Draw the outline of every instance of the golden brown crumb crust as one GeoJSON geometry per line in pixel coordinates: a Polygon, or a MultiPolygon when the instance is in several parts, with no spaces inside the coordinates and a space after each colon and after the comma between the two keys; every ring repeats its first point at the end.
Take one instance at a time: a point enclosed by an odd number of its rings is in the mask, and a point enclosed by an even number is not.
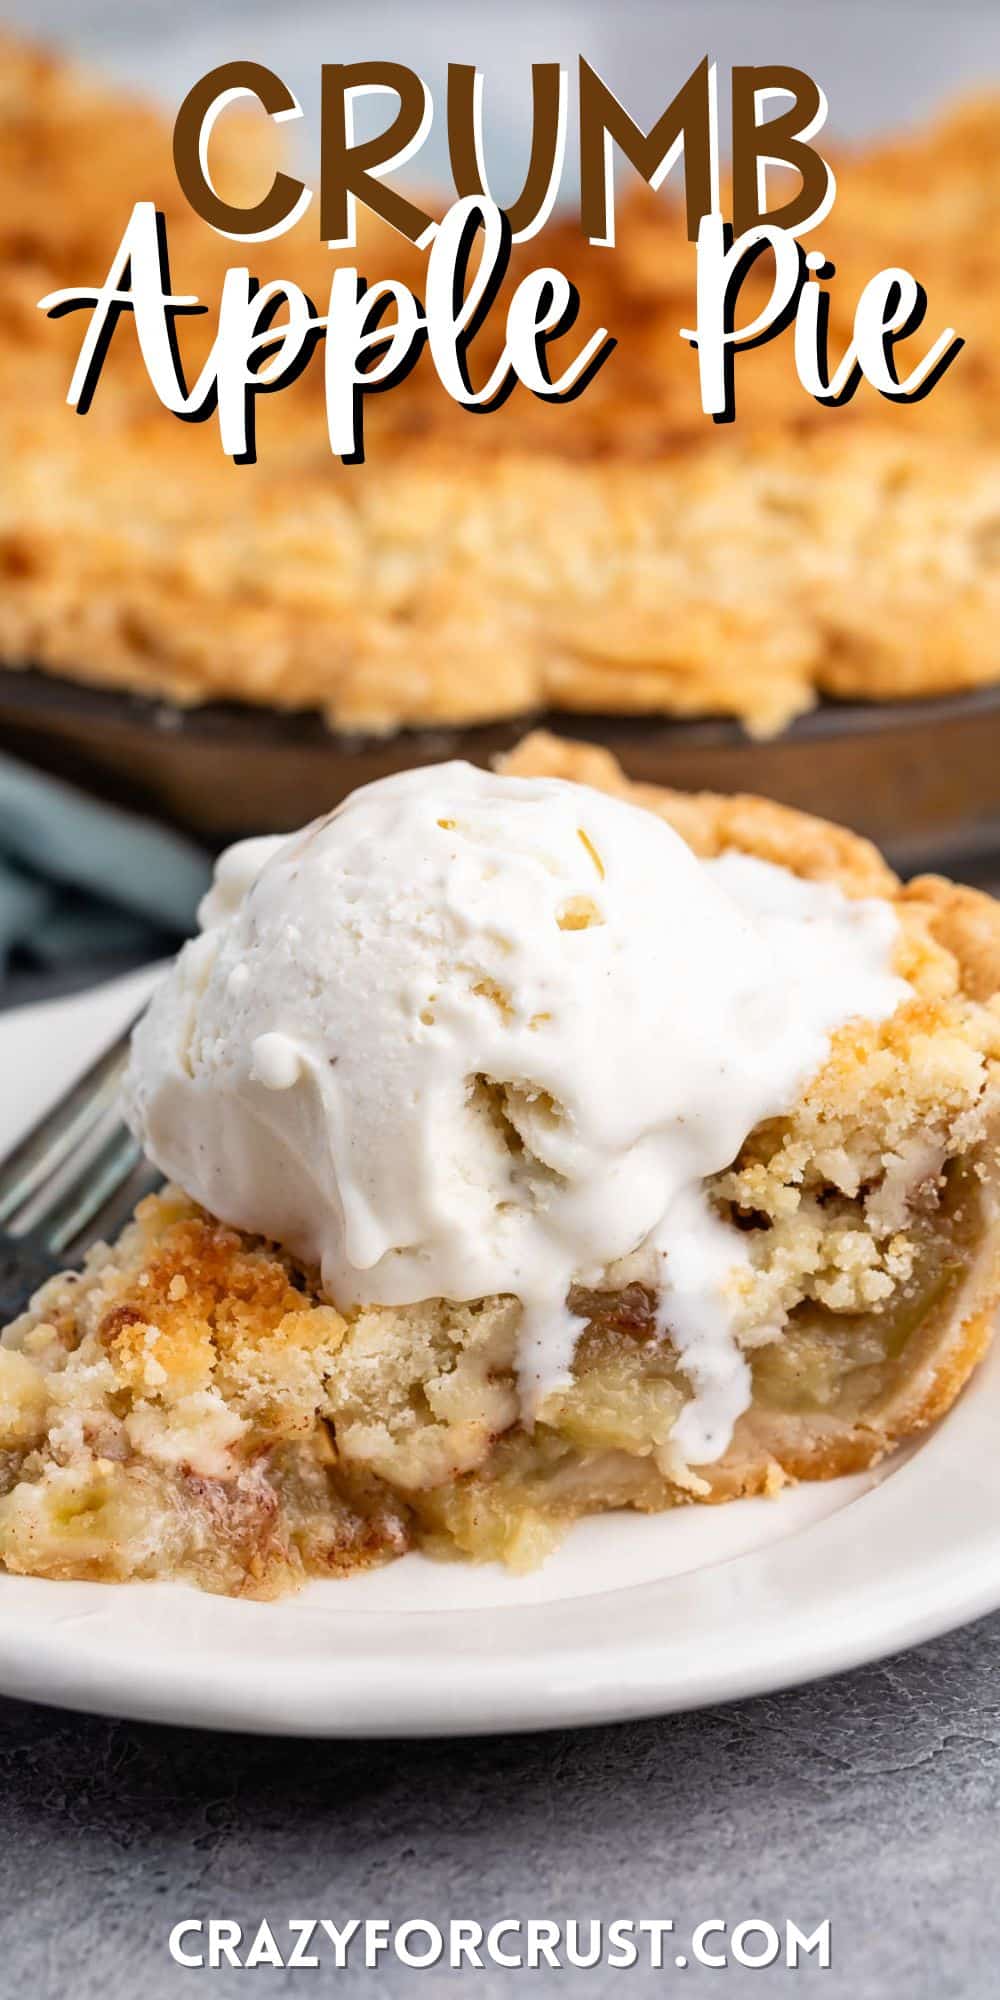
{"type": "MultiPolygon", "coordinates": [[[[662,195],[624,200],[615,251],[589,249],[572,220],[556,224],[520,258],[560,263],[581,289],[583,328],[606,323],[619,344],[584,396],[565,409],[519,393],[481,424],[449,401],[424,358],[407,383],[368,402],[368,474],[330,460],[322,406],[322,369],[314,362],[293,389],[261,401],[259,468],[229,466],[211,426],[180,425],[156,405],[126,324],[118,330],[92,410],[82,421],[63,404],[82,319],[44,320],[36,303],[47,290],[102,277],[135,197],[153,199],[167,215],[175,283],[209,302],[208,320],[183,323],[185,357],[200,361],[232,246],[193,217],[173,181],[167,119],[7,37],[0,45],[0,660],[195,702],[223,696],[286,707],[318,707],[341,729],[487,720],[545,709],[739,715],[755,730],[773,731],[824,694],[886,698],[964,688],[995,679],[1000,586],[1000,259],[993,222],[1000,186],[1000,124],[994,99],[968,103],[929,129],[838,162],[838,201],[821,239],[836,264],[831,341],[841,351],[860,286],[885,264],[907,264],[927,286],[934,321],[958,326],[966,348],[929,398],[902,410],[867,390],[833,413],[811,402],[796,382],[787,337],[741,359],[737,423],[719,430],[700,413],[694,357],[677,329],[691,320],[694,262],[674,202],[662,195]]],[[[295,233],[254,249],[260,277],[291,276],[322,301],[333,266],[310,213],[295,233]]],[[[212,160],[223,185],[256,187],[267,172],[268,133],[222,121],[212,160]]],[[[422,288],[423,258],[363,216],[358,261],[370,278],[389,270],[422,288]]],[[[485,331],[476,352],[485,374],[494,334],[485,331]]]]}

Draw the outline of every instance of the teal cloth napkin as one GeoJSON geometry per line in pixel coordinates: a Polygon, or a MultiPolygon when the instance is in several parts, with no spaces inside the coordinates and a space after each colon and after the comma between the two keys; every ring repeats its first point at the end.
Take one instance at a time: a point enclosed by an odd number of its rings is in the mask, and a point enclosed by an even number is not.
{"type": "Polygon", "coordinates": [[[0,981],[16,963],[59,973],[82,961],[90,963],[161,955],[194,929],[197,903],[211,879],[211,859],[191,841],[133,813],[94,800],[66,784],[0,755],[0,981]]]}

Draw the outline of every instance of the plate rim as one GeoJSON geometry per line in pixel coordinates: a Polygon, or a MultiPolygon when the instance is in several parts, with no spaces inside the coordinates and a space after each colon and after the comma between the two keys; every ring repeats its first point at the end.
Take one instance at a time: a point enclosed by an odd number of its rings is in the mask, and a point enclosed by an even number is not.
{"type": "MultiPolygon", "coordinates": [[[[276,1686],[245,1646],[234,1654],[159,1655],[153,1672],[142,1653],[110,1668],[116,1608],[109,1607],[106,1651],[72,1645],[68,1628],[90,1624],[87,1612],[52,1619],[27,1629],[7,1617],[3,1597],[22,1580],[0,1576],[0,1691],[49,1706],[146,1722],[233,1732],[329,1739],[451,1737],[599,1725],[691,1711],[809,1683],[902,1652],[1000,1607],[1000,1535],[994,1535],[989,1567],[978,1557],[953,1567],[954,1548],[940,1552],[933,1571],[934,1591],[901,1568],[881,1597],[870,1587],[853,1619],[843,1601],[834,1598],[823,1621],[808,1602],[778,1631],[788,1652],[780,1663],[763,1643],[749,1659],[737,1650],[748,1629],[738,1622],[726,1632],[726,1649],[713,1660],[693,1651],[685,1671],[665,1680],[663,1634],[652,1631],[639,1647],[552,1645],[532,1653],[529,1630],[574,1600],[485,1611],[405,1614],[406,1655],[400,1651],[399,1613],[349,1614],[370,1641],[388,1640],[288,1668],[276,1686]],[[444,1676],[414,1675],[414,1636],[435,1641],[418,1665],[448,1665],[444,1676]],[[495,1626],[521,1624],[520,1640],[503,1650],[495,1641],[495,1626]],[[450,1649],[459,1621],[465,1638],[479,1638],[479,1648],[450,1649]]],[[[825,1520],[765,1549],[655,1584],[637,1584],[578,1601],[591,1606],[689,1595],[695,1579],[742,1571],[743,1585],[755,1567],[798,1570],[805,1546],[833,1526],[840,1541],[856,1505],[871,1507],[894,1490],[897,1474],[825,1520]]],[[[119,1600],[154,1593],[169,1611],[185,1608],[196,1625],[202,1607],[234,1607],[233,1599],[204,1599],[189,1585],[135,1583],[84,1587],[119,1600]]],[[[280,1605],[243,1601],[234,1606],[256,1623],[280,1613],[280,1605]]],[[[48,1580],[26,1579],[45,1593],[61,1588],[48,1580]]],[[[339,1617],[332,1608],[317,1621],[335,1627],[339,1617]]],[[[762,1600],[754,1617],[775,1608],[762,1600]]]]}
{"type": "MultiPolygon", "coordinates": [[[[77,1585],[0,1575],[0,1692],[48,1705],[151,1722],[254,1733],[338,1738],[473,1735],[632,1720],[745,1698],[843,1671],[921,1642],[1000,1606],[1000,1456],[992,1447],[1000,1358],[997,1344],[943,1423],[871,1488],[785,1537],[682,1573],[579,1596],[554,1595],[535,1603],[427,1610],[335,1606],[335,1579],[276,1604],[207,1597],[188,1586],[151,1583],[77,1585]],[[293,1659],[274,1646],[284,1628],[300,1649],[293,1659]],[[147,1651],[134,1641],[133,1624],[149,1634],[147,1651]],[[865,1534],[857,1535],[858,1508],[865,1509],[865,1534]],[[161,1628],[171,1636],[158,1650],[155,1634],[161,1628]]],[[[57,1008],[103,1020],[134,1005],[136,986],[148,972],[0,1016],[0,1061],[13,1022],[23,1035],[57,1008]]]]}

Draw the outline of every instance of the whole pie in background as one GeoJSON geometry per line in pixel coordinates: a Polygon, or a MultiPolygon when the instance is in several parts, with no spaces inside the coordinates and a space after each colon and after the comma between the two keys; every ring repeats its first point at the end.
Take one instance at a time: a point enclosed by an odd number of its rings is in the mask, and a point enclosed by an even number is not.
{"type": "MultiPolygon", "coordinates": [[[[691,320],[694,261],[674,200],[642,191],[622,204],[617,249],[589,249],[572,218],[554,224],[519,255],[560,265],[580,287],[582,326],[608,325],[619,345],[571,408],[548,408],[522,391],[482,423],[452,405],[424,357],[407,383],[368,402],[366,473],[330,460],[316,359],[293,389],[260,400],[257,468],[231,467],[211,426],[180,425],[157,406],[126,324],[118,330],[90,413],[82,420],[63,404],[83,319],[45,320],[36,301],[55,287],[100,282],[136,198],[153,199],[167,215],[175,286],[209,303],[207,321],[184,326],[184,352],[195,365],[233,249],[189,211],[172,176],[169,120],[53,58],[6,38],[0,83],[0,661],[196,703],[218,698],[319,711],[341,732],[482,721],[542,711],[740,716],[753,733],[775,732],[822,696],[887,699],[966,688],[998,678],[996,633],[1000,611],[1000,254],[993,225],[1000,185],[1000,130],[995,97],[961,104],[930,128],[837,160],[838,199],[819,236],[837,271],[831,290],[833,351],[847,344],[855,300],[868,277],[891,263],[912,269],[928,289],[930,333],[954,323],[966,346],[933,394],[914,407],[890,406],[864,385],[848,408],[823,410],[798,387],[787,336],[738,360],[738,421],[717,428],[699,410],[695,357],[676,331],[691,320]]],[[[252,248],[259,277],[290,276],[323,300],[333,263],[310,214],[292,235],[252,248]]],[[[219,181],[252,187],[268,172],[262,128],[234,120],[212,142],[219,181]]],[[[422,257],[362,216],[358,264],[369,278],[391,271],[421,289],[422,257]]]]}

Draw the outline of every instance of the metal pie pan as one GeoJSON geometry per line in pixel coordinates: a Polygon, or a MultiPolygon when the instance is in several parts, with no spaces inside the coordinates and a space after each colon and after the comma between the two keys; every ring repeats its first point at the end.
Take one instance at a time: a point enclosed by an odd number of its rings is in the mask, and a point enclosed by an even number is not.
{"type": "Polygon", "coordinates": [[[920,701],[868,704],[824,703],[775,738],[754,740],[734,720],[546,714],[469,727],[406,730],[384,737],[333,734],[318,715],[225,703],[186,709],[143,696],[84,685],[31,670],[0,670],[0,740],[7,751],[104,797],[167,820],[212,846],[250,832],[289,830],[328,808],[355,786],[401,769],[454,757],[486,764],[535,725],[610,748],[635,779],[684,788],[758,793],[847,825],[873,838],[904,875],[934,867],[982,878],[1000,863],[1000,685],[920,701]]]}

